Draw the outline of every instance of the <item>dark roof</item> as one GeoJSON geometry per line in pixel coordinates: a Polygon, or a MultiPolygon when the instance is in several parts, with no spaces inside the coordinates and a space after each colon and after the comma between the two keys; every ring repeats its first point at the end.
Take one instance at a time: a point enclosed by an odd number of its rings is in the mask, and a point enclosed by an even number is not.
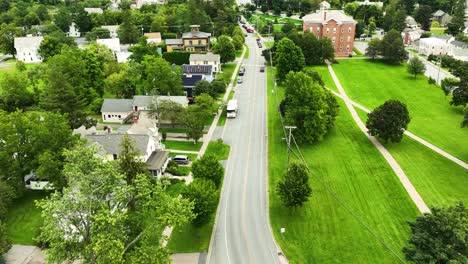
{"type": "Polygon", "coordinates": [[[133,99],[104,99],[104,101],[101,108],[101,112],[127,112],[132,110],[132,105],[133,99]]]}
{"type": "MultiPolygon", "coordinates": [[[[120,154],[121,150],[120,144],[125,135],[123,134],[106,134],[102,135],[85,135],[85,138],[92,142],[102,146],[107,154],[120,154]]],[[[148,144],[151,136],[147,135],[127,134],[130,139],[134,141],[135,146],[136,150],[137,148],[143,156],[146,152],[148,144]]]]}
{"type": "Polygon", "coordinates": [[[457,41],[453,41],[449,44],[451,44],[458,47],[463,48],[468,48],[468,42],[457,41]]]}
{"type": "Polygon", "coordinates": [[[211,35],[211,33],[208,33],[199,31],[197,32],[189,32],[183,33],[182,39],[190,38],[209,38],[211,35]]]}
{"type": "Polygon", "coordinates": [[[149,170],[160,170],[163,166],[167,159],[168,159],[169,151],[163,150],[161,151],[155,151],[151,154],[146,163],[148,167],[149,170]]]}
{"type": "Polygon", "coordinates": [[[203,74],[208,75],[212,73],[212,65],[191,65],[186,64],[182,65],[182,72],[185,74],[195,74],[195,73],[199,74],[203,74]]]}
{"type": "Polygon", "coordinates": [[[440,17],[438,16],[442,16],[446,13],[445,12],[441,10],[437,10],[437,11],[433,13],[433,16],[440,17]]]}
{"type": "Polygon", "coordinates": [[[202,80],[202,75],[191,75],[189,78],[187,75],[183,75],[182,80],[183,86],[186,87],[195,87],[198,82],[202,80]]]}

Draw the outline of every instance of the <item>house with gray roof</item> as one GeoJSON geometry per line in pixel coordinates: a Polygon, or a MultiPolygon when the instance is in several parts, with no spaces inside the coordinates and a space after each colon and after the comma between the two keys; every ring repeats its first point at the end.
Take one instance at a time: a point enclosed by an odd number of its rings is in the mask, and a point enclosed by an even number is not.
{"type": "Polygon", "coordinates": [[[28,63],[33,63],[42,62],[43,59],[38,52],[39,47],[43,39],[43,36],[32,36],[31,35],[24,37],[14,37],[14,47],[16,51],[16,59],[23,62],[28,63]]]}
{"type": "Polygon", "coordinates": [[[446,25],[451,21],[452,17],[447,13],[441,10],[438,10],[432,14],[432,21],[434,21],[438,22],[441,26],[445,26],[446,25]]]}
{"type": "Polygon", "coordinates": [[[210,52],[209,52],[205,54],[191,54],[189,58],[189,61],[190,65],[212,65],[213,67],[212,69],[214,73],[218,73],[221,72],[220,54],[214,54],[210,52]]]}
{"type": "Polygon", "coordinates": [[[144,96],[138,95],[133,97],[133,99],[104,99],[101,109],[102,122],[107,123],[125,123],[138,120],[139,117],[142,111],[148,111],[150,106],[157,98],[158,102],[163,100],[167,100],[175,102],[180,104],[184,107],[188,107],[188,102],[186,96],[144,96]]]}
{"type": "Polygon", "coordinates": [[[85,11],[89,14],[103,14],[103,9],[99,8],[95,8],[89,7],[91,8],[84,8],[84,12],[85,11]]]}
{"type": "Polygon", "coordinates": [[[167,39],[165,40],[166,48],[167,52],[178,51],[182,51],[184,50],[183,39],[167,39]]]}

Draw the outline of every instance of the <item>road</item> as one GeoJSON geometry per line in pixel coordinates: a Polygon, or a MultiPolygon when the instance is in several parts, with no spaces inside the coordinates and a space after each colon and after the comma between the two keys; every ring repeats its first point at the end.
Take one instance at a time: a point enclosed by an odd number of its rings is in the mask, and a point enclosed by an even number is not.
{"type": "Polygon", "coordinates": [[[238,101],[239,110],[237,118],[227,120],[223,133],[223,140],[232,147],[226,166],[226,170],[218,212],[216,226],[208,255],[208,262],[218,264],[279,263],[277,250],[270,230],[267,209],[267,133],[266,120],[267,116],[266,99],[266,72],[260,73],[260,66],[264,61],[253,34],[249,34],[245,41],[250,49],[250,55],[244,62],[246,72],[243,78],[243,83],[237,85],[235,97],[238,101]]]}
{"type": "Polygon", "coordinates": [[[446,78],[456,78],[451,74],[449,73],[445,70],[441,69],[437,66],[427,61],[427,59],[421,56],[415,54],[411,52],[407,52],[409,53],[409,58],[413,58],[411,57],[416,56],[426,65],[426,70],[424,74],[425,76],[433,78],[440,86],[441,81],[446,78]]]}

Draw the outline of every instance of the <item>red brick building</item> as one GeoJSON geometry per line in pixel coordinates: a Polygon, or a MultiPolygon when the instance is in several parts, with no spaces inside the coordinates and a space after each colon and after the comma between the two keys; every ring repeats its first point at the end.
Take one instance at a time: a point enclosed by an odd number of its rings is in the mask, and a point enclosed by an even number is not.
{"type": "Polygon", "coordinates": [[[353,49],[355,30],[357,22],[352,17],[347,15],[341,10],[317,10],[316,13],[310,14],[303,17],[303,31],[313,33],[318,38],[326,37],[330,39],[334,46],[336,57],[345,57],[352,53],[353,49]]]}

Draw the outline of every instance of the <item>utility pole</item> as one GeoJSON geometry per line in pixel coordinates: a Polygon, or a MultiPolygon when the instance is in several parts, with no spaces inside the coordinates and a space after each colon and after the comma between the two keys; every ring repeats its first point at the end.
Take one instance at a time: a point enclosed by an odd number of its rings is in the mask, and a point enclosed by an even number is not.
{"type": "Polygon", "coordinates": [[[291,146],[291,142],[292,130],[298,128],[295,126],[285,126],[285,129],[289,129],[289,136],[287,140],[288,152],[288,157],[287,164],[289,165],[290,156],[291,146]]]}

